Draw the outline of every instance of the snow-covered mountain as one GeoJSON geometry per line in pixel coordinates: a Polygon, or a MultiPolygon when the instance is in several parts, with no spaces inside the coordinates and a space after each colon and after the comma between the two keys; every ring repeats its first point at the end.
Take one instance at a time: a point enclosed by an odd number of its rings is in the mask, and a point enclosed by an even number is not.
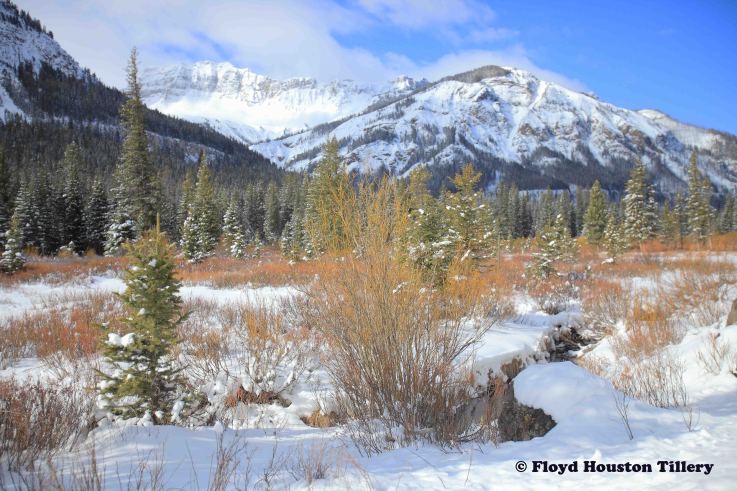
{"type": "Polygon", "coordinates": [[[278,81],[226,63],[201,63],[146,70],[142,76],[146,104],[169,114],[208,124],[225,134],[255,145],[251,147],[283,167],[296,170],[308,168],[320,158],[321,148],[328,137],[336,136],[350,165],[372,170],[383,168],[402,175],[417,165],[442,166],[471,162],[491,176],[516,180],[522,187],[535,188],[576,184],[590,185],[598,177],[607,187],[620,188],[634,159],[642,159],[656,177],[656,183],[665,193],[682,188],[691,151],[696,148],[701,166],[719,189],[733,189],[737,180],[737,137],[681,123],[655,110],[627,110],[601,101],[592,95],[573,91],[518,69],[488,66],[429,83],[404,77],[383,85],[368,85],[345,80],[322,84],[305,77],[278,81]]]}
{"type": "Polygon", "coordinates": [[[17,70],[19,65],[23,63],[30,63],[37,73],[42,64],[45,63],[69,76],[81,77],[83,72],[79,65],[53,38],[52,34],[44,30],[40,23],[8,1],[0,1],[0,78],[3,82],[0,86],[0,121],[5,120],[6,114],[23,114],[22,110],[16,105],[9,93],[14,87],[18,87],[17,70]]]}
{"type": "Polygon", "coordinates": [[[254,149],[286,168],[304,170],[320,158],[320,148],[328,137],[335,136],[351,165],[373,169],[385,168],[397,174],[405,174],[416,165],[425,164],[432,167],[469,162],[530,188],[552,185],[589,184],[596,178],[613,187],[620,187],[632,162],[639,158],[648,166],[661,190],[669,192],[683,186],[688,160],[693,149],[697,150],[701,167],[719,189],[734,189],[737,178],[737,137],[728,134],[684,124],[654,110],[633,111],[602,102],[594,96],[573,91],[543,80],[524,70],[489,66],[443,79],[413,91],[385,105],[368,109],[359,115],[283,138],[254,145],[254,149]]]}
{"type": "Polygon", "coordinates": [[[384,85],[359,84],[349,80],[335,81],[323,84],[311,78],[299,78],[276,80],[257,74],[248,69],[237,68],[229,63],[200,62],[193,64],[180,64],[162,68],[148,68],[141,73],[142,95],[147,105],[164,113],[197,122],[203,122],[229,136],[251,143],[281,136],[363,111],[366,107],[409,92],[428,83],[403,77],[384,85]]]}

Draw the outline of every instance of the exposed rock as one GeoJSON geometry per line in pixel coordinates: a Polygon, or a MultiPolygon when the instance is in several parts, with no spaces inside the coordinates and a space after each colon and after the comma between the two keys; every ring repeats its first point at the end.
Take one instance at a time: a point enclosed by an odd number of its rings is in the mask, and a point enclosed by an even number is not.
{"type": "Polygon", "coordinates": [[[729,313],[727,318],[726,325],[737,325],[737,299],[735,299],[732,304],[731,309],[729,313]]]}
{"type": "Polygon", "coordinates": [[[503,402],[498,420],[497,419],[500,441],[525,441],[537,437],[543,436],[555,426],[555,422],[551,416],[547,414],[541,409],[535,408],[519,403],[514,396],[513,383],[507,387],[504,395],[503,402]]]}

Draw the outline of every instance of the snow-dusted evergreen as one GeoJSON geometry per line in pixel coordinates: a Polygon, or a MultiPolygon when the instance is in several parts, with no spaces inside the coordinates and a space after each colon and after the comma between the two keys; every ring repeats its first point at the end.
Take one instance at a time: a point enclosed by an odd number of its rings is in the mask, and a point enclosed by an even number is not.
{"type": "Polygon", "coordinates": [[[175,277],[172,247],[156,225],[156,229],[145,233],[142,238],[129,247],[128,252],[132,263],[124,275],[126,288],[120,297],[125,305],[127,313],[120,321],[125,325],[122,335],[112,332],[108,332],[104,350],[105,364],[100,372],[102,378],[99,387],[103,407],[114,417],[130,418],[138,417],[156,424],[168,423],[177,419],[179,409],[177,403],[181,382],[178,368],[174,366],[172,350],[178,342],[177,327],[185,318],[181,308],[182,301],[179,295],[180,282],[175,277]]]}
{"type": "Polygon", "coordinates": [[[569,222],[563,214],[558,213],[552,225],[547,225],[538,234],[536,240],[537,250],[532,254],[533,258],[533,263],[532,268],[535,275],[541,279],[545,279],[556,273],[556,263],[573,259],[579,250],[577,244],[570,234],[569,222]]]}
{"type": "Polygon", "coordinates": [[[0,260],[0,271],[10,275],[23,267],[25,263],[25,258],[22,252],[22,248],[21,229],[19,217],[15,213],[10,222],[10,226],[8,230],[4,232],[4,248],[0,260]]]}
{"type": "Polygon", "coordinates": [[[115,173],[115,186],[112,190],[112,211],[105,249],[106,254],[114,255],[120,252],[121,245],[126,241],[139,236],[142,231],[152,226],[160,200],[160,186],[158,174],[150,158],[144,120],[144,107],[141,98],[141,90],[138,72],[137,52],[133,48],[129,61],[127,71],[127,99],[121,111],[121,124],[125,134],[120,157],[115,173]]]}
{"type": "Polygon", "coordinates": [[[192,202],[187,204],[188,213],[182,227],[180,244],[185,257],[193,262],[199,262],[212,255],[216,247],[220,232],[220,218],[216,207],[214,191],[210,178],[210,173],[205,155],[201,153],[199,159],[196,185],[191,197],[192,202]]]}
{"type": "Polygon", "coordinates": [[[623,199],[625,236],[630,244],[639,245],[653,237],[655,232],[656,210],[654,206],[654,193],[647,181],[645,165],[639,162],[632,169],[630,176],[625,188],[625,195],[623,199]]]}
{"type": "Polygon", "coordinates": [[[686,203],[688,228],[689,232],[697,241],[701,242],[711,233],[711,229],[713,214],[710,204],[711,191],[711,183],[707,177],[703,176],[698,167],[697,162],[697,156],[695,152],[691,156],[688,172],[688,195],[686,203]]]}

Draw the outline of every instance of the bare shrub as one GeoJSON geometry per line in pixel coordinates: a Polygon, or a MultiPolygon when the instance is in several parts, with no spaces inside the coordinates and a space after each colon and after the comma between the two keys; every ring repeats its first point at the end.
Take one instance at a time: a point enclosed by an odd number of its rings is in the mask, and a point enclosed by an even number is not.
{"type": "Polygon", "coordinates": [[[630,441],[634,438],[629,418],[629,406],[631,402],[630,398],[623,392],[621,392],[614,388],[612,388],[612,395],[615,405],[616,410],[620,417],[624,426],[627,435],[630,441]]]}
{"type": "Polygon", "coordinates": [[[706,347],[700,350],[697,356],[697,359],[702,367],[708,372],[714,375],[719,375],[724,367],[733,368],[735,361],[735,355],[732,348],[727,342],[722,339],[719,332],[710,332],[706,347]]]}
{"type": "Polygon", "coordinates": [[[184,367],[184,373],[194,385],[200,386],[216,380],[218,376],[228,373],[228,360],[233,356],[234,341],[231,335],[231,330],[228,325],[212,326],[209,321],[214,317],[219,319],[223,313],[234,309],[228,306],[219,309],[213,302],[198,301],[188,301],[184,309],[191,313],[185,321],[178,326],[178,335],[182,342],[176,347],[176,356],[184,367]]]}
{"type": "Polygon", "coordinates": [[[469,380],[462,367],[469,354],[469,349],[494,319],[487,319],[485,323],[468,323],[465,314],[476,311],[472,306],[425,288],[418,274],[390,256],[367,248],[362,260],[347,260],[342,275],[321,282],[307,293],[309,299],[302,309],[302,317],[307,325],[318,332],[325,343],[324,363],[335,384],[338,408],[358,424],[353,437],[366,452],[377,452],[395,445],[407,445],[421,437],[443,444],[453,444],[462,439],[471,422],[463,420],[455,411],[473,396],[469,380]]]}
{"type": "Polygon", "coordinates": [[[282,306],[274,306],[241,304],[235,307],[237,311],[236,320],[232,330],[238,344],[236,351],[237,367],[234,374],[248,394],[255,399],[265,398],[269,399],[277,397],[292,388],[306,368],[314,347],[311,334],[303,328],[289,323],[282,306]]]}
{"type": "Polygon", "coordinates": [[[622,322],[626,317],[632,306],[632,296],[631,289],[624,287],[618,282],[602,280],[596,280],[587,284],[581,296],[581,307],[588,327],[596,337],[602,337],[613,333],[618,322],[622,322]]]}
{"type": "Polygon", "coordinates": [[[555,315],[568,309],[573,302],[578,299],[580,294],[579,278],[574,274],[569,277],[552,276],[543,280],[537,279],[533,281],[528,285],[527,292],[530,297],[535,301],[539,309],[550,315],[555,315]]]}
{"type": "Polygon", "coordinates": [[[218,434],[216,445],[216,451],[211,466],[207,488],[208,491],[223,491],[227,489],[248,489],[250,480],[251,468],[251,455],[247,451],[247,444],[240,436],[234,436],[229,444],[225,444],[225,432],[218,434]]]}
{"type": "Polygon", "coordinates": [[[628,364],[621,373],[618,383],[618,388],[632,397],[642,400],[653,406],[665,408],[673,408],[688,407],[689,399],[683,380],[684,367],[680,361],[665,351],[661,350],[653,355],[642,359],[632,364],[628,364]]]}
{"type": "Polygon", "coordinates": [[[38,459],[47,458],[64,448],[72,445],[86,434],[94,423],[93,417],[94,397],[69,386],[46,386],[38,382],[34,384],[21,384],[14,380],[2,380],[0,384],[0,458],[6,458],[11,469],[31,468],[38,459]]]}
{"type": "Polygon", "coordinates": [[[330,448],[327,440],[322,440],[305,450],[301,444],[297,448],[291,463],[290,474],[297,480],[304,480],[308,486],[312,485],[314,481],[327,478],[336,462],[336,457],[334,454],[334,450],[330,448]]]}
{"type": "Polygon", "coordinates": [[[643,357],[651,355],[665,346],[675,344],[682,339],[683,331],[671,318],[672,311],[667,303],[663,299],[663,291],[653,294],[641,293],[625,317],[626,337],[613,337],[612,344],[614,349],[620,356],[624,356],[630,361],[635,362],[643,357]]]}
{"type": "Polygon", "coordinates": [[[737,276],[732,267],[725,266],[716,270],[712,269],[722,263],[711,264],[707,263],[709,265],[696,268],[680,270],[665,281],[664,289],[666,290],[661,297],[672,312],[676,312],[686,325],[699,327],[712,325],[718,323],[727,311],[731,299],[729,295],[729,286],[737,285],[737,276]]]}

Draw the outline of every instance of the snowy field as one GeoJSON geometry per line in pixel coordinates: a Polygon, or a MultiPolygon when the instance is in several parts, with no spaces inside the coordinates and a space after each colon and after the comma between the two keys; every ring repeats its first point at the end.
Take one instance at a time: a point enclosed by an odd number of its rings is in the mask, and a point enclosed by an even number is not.
{"type": "MultiPolygon", "coordinates": [[[[514,380],[514,394],[520,403],[542,410],[553,418],[556,426],[543,436],[528,441],[463,445],[448,450],[429,445],[417,445],[368,456],[359,451],[342,425],[316,429],[301,420],[326,404],[324,395],[330,392],[330,379],[317,361],[296,375],[300,378],[283,394],[289,405],[275,403],[242,405],[237,419],[190,428],[152,425],[145,421],[105,424],[93,430],[80,445],[53,457],[60,479],[69,483],[95,463],[104,489],[147,489],[154,480],[164,489],[214,489],[212,481],[223,461],[234,467],[223,489],[500,489],[580,489],[583,485],[597,489],[737,489],[737,379],[731,357],[715,370],[697,361],[717,336],[722,347],[737,348],[737,326],[725,326],[726,312],[720,321],[711,325],[688,325],[678,343],[667,347],[668,359],[682,367],[683,388],[687,393],[688,407],[665,409],[623,396],[611,383],[579,365],[575,355],[572,361],[551,361],[550,353],[560,335],[587,323],[577,304],[554,316],[542,312],[528,297],[516,295],[513,315],[490,328],[473,348],[473,368],[479,382],[515,358],[527,365],[514,380]],[[586,472],[586,465],[622,464],[617,471],[586,472]],[[674,466],[696,464],[689,472],[674,472],[674,466]]],[[[78,278],[66,283],[52,285],[39,281],[0,287],[0,319],[5,320],[59,306],[89,292],[120,292],[126,286],[112,273],[78,278]]],[[[231,305],[276,303],[302,295],[294,286],[219,288],[203,284],[185,284],[180,293],[186,302],[205,302],[215,310],[231,305]]],[[[56,380],[41,359],[30,357],[8,362],[0,377],[28,381],[40,379],[49,384],[70,382],[56,380]]],[[[585,356],[602,360],[600,375],[622,369],[614,347],[618,331],[587,347],[585,356]]],[[[216,377],[202,388],[212,400],[225,396],[227,382],[216,377]]],[[[654,278],[631,278],[627,287],[648,290],[654,278]]],[[[7,489],[23,488],[6,473],[3,483],[7,489]]],[[[218,329],[218,321],[206,319],[203,329],[218,329]]]]}

